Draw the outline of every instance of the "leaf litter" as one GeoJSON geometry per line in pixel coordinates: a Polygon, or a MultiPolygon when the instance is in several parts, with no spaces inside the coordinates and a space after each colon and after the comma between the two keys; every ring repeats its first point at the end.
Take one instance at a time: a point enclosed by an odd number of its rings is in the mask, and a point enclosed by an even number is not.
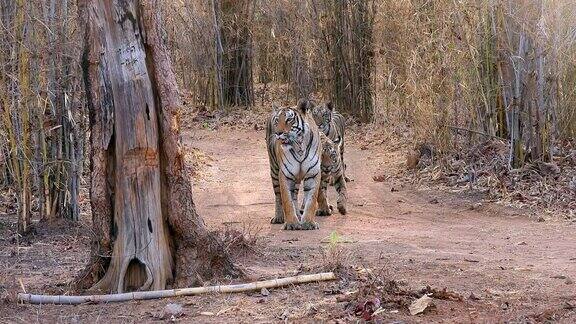
{"type": "Polygon", "coordinates": [[[419,290],[412,290],[406,287],[407,284],[393,280],[387,278],[383,271],[378,272],[371,269],[362,268],[355,269],[356,276],[353,281],[357,284],[351,289],[345,292],[336,301],[345,302],[345,308],[349,314],[364,321],[375,321],[378,319],[384,318],[390,314],[401,314],[413,316],[423,314],[437,307],[433,300],[445,300],[451,302],[463,302],[465,299],[461,294],[451,291],[446,288],[440,289],[429,286],[419,290]]]}

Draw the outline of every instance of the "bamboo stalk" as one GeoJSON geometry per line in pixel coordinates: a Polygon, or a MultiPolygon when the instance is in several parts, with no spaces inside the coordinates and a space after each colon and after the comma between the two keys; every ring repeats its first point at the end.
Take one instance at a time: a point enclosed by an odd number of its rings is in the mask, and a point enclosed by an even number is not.
{"type": "Polygon", "coordinates": [[[221,19],[219,14],[221,9],[218,0],[212,0],[212,10],[214,22],[215,44],[216,49],[215,52],[215,65],[216,71],[218,99],[218,109],[223,110],[224,108],[224,95],[223,86],[222,65],[223,47],[221,37],[221,28],[220,19],[221,19]]]}
{"type": "Polygon", "coordinates": [[[332,272],[304,275],[254,282],[244,284],[228,285],[223,285],[166,290],[150,291],[141,291],[126,293],[102,295],[75,296],[53,295],[38,295],[23,293],[18,293],[18,301],[33,304],[68,304],[73,305],[87,303],[98,303],[121,302],[135,300],[143,300],[196,295],[207,293],[235,293],[260,290],[263,288],[274,288],[306,283],[324,281],[335,280],[337,276],[332,272]]]}
{"type": "Polygon", "coordinates": [[[29,41],[29,34],[27,30],[26,8],[24,0],[19,0],[17,3],[18,10],[16,18],[18,49],[18,59],[17,63],[19,96],[16,102],[16,106],[20,115],[20,125],[16,122],[19,128],[16,132],[16,152],[19,162],[19,180],[18,191],[19,196],[18,209],[18,232],[23,234],[27,232],[31,223],[31,200],[32,192],[30,184],[30,126],[29,112],[30,82],[30,52],[26,45],[29,41]]]}

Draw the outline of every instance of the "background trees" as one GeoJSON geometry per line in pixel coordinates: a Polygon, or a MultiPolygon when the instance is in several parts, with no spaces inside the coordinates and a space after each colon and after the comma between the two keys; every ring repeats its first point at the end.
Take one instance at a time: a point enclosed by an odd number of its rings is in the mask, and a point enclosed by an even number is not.
{"type": "Polygon", "coordinates": [[[2,183],[13,190],[18,210],[20,231],[25,232],[29,229],[31,212],[38,212],[39,217],[44,220],[59,218],[78,219],[80,210],[78,198],[85,154],[84,141],[84,123],[86,116],[82,110],[84,100],[79,61],[81,44],[76,23],[77,12],[74,4],[67,1],[9,1],[0,1],[1,30],[0,37],[0,110],[2,116],[0,124],[0,151],[2,155],[2,183]]]}
{"type": "Polygon", "coordinates": [[[498,136],[511,143],[510,166],[516,169],[529,160],[549,160],[555,142],[562,138],[566,140],[573,138],[575,129],[572,108],[574,101],[574,84],[564,79],[571,73],[568,66],[574,63],[574,36],[569,27],[576,19],[576,6],[570,1],[485,1],[463,3],[452,1],[436,1],[382,2],[383,19],[377,23],[375,40],[382,40],[377,58],[376,101],[384,109],[377,109],[376,114],[389,121],[401,120],[413,126],[415,141],[429,143],[446,152],[477,143],[488,136],[498,136]]]}
{"type": "Polygon", "coordinates": [[[372,0],[361,0],[333,1],[325,0],[321,3],[311,2],[315,13],[321,12],[318,21],[326,51],[325,56],[330,62],[330,78],[332,86],[330,96],[340,111],[348,113],[364,122],[372,121],[374,111],[373,100],[374,93],[372,83],[374,48],[373,34],[376,11],[376,2],[372,0]]]}
{"type": "MultiPolygon", "coordinates": [[[[576,22],[576,4],[569,0],[534,1],[372,0],[275,0],[209,1],[183,0],[179,1],[161,1],[158,10],[162,11],[161,37],[171,56],[178,83],[188,107],[219,111],[242,107],[256,109],[269,99],[290,102],[301,96],[334,101],[337,109],[356,121],[371,122],[385,127],[406,126],[415,145],[427,143],[441,153],[460,150],[488,138],[499,137],[509,144],[510,168],[519,168],[528,161],[549,161],[558,147],[572,141],[576,135],[576,39],[573,28],[576,22]]],[[[90,179],[84,167],[88,154],[86,97],[81,80],[81,49],[85,26],[77,24],[78,10],[74,1],[18,1],[1,0],[0,5],[0,184],[17,206],[21,232],[28,231],[32,215],[46,220],[60,218],[79,219],[82,190],[90,179]]]]}
{"type": "Polygon", "coordinates": [[[232,106],[249,106],[253,104],[254,100],[252,66],[252,37],[250,28],[254,21],[254,1],[246,0],[215,0],[215,3],[221,4],[219,8],[215,8],[216,11],[222,13],[215,16],[221,20],[214,23],[219,27],[216,31],[218,41],[216,45],[219,57],[218,59],[221,63],[222,77],[221,81],[224,100],[221,105],[232,106]]]}

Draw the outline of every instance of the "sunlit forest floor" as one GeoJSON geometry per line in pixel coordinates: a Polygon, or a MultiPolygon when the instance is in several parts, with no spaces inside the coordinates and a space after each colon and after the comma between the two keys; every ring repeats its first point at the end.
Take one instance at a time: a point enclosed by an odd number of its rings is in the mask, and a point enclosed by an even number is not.
{"type": "MultiPolygon", "coordinates": [[[[376,143],[369,130],[357,128],[349,138],[345,158],[352,181],[348,184],[349,214],[319,218],[320,230],[301,232],[282,231],[280,225],[269,225],[274,208],[262,122],[223,118],[216,122],[214,118],[200,116],[189,122],[183,137],[194,174],[195,201],[199,212],[211,229],[221,231],[230,243],[229,249],[251,280],[332,270],[339,274],[339,281],[304,285],[247,294],[217,295],[103,305],[59,306],[16,305],[14,294],[23,289],[31,293],[65,294],[68,283],[84,267],[89,251],[89,214],[84,212],[81,224],[60,223],[38,229],[36,233],[23,238],[15,237],[15,217],[7,213],[0,213],[0,322],[145,322],[163,319],[162,309],[170,302],[183,305],[184,314],[174,320],[185,322],[221,322],[334,321],[353,322],[380,308],[370,319],[410,322],[542,322],[552,320],[568,323],[576,322],[576,248],[575,223],[563,216],[490,202],[485,193],[472,189],[440,190],[434,184],[415,180],[415,175],[405,171],[405,146],[393,141],[380,140],[376,143]],[[408,310],[409,303],[426,293],[431,293],[435,305],[419,316],[411,316],[408,310]]],[[[330,188],[330,201],[335,202],[334,191],[330,188]]]]}

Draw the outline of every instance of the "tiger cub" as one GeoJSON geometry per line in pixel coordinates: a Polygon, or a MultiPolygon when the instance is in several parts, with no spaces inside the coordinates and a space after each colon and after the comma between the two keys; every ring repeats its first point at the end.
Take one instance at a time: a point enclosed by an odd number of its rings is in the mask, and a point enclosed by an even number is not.
{"type": "Polygon", "coordinates": [[[332,214],[332,206],[327,203],[327,188],[330,183],[335,187],[338,196],[337,199],[337,207],[340,214],[345,215],[347,212],[346,206],[347,202],[347,190],[343,172],[344,170],[341,163],[341,157],[338,146],[327,137],[324,133],[320,133],[322,146],[321,167],[321,186],[318,198],[319,207],[316,216],[328,216],[332,214]]]}
{"type": "Polygon", "coordinates": [[[284,224],[284,230],[310,230],[319,228],[315,218],[318,204],[317,200],[320,187],[321,173],[321,151],[320,132],[317,127],[309,112],[311,105],[307,100],[301,99],[295,107],[273,107],[273,111],[267,125],[266,140],[270,166],[270,171],[275,197],[275,215],[270,222],[274,224],[284,224]],[[298,185],[302,185],[304,194],[303,201],[304,207],[302,213],[297,207],[298,185]]]}
{"type": "Polygon", "coordinates": [[[316,124],[319,128],[332,142],[338,146],[338,150],[340,154],[340,162],[343,168],[344,178],[347,183],[351,180],[345,175],[346,165],[344,161],[344,144],[345,122],[345,118],[334,109],[332,102],[328,102],[323,104],[317,105],[312,109],[312,115],[316,124]]]}

